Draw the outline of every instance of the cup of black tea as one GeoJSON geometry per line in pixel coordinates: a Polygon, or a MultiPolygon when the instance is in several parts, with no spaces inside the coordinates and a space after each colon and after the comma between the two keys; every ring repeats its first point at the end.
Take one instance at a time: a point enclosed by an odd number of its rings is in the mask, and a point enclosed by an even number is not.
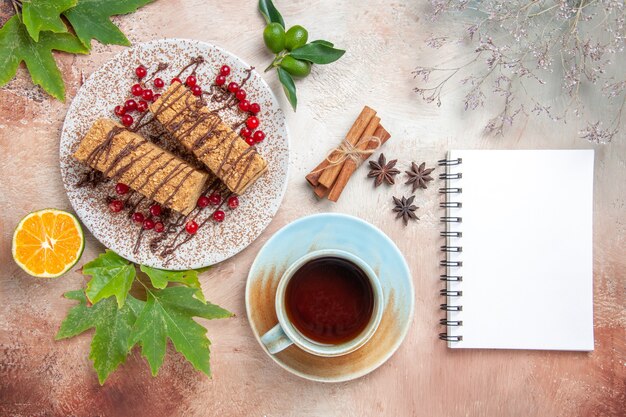
{"type": "Polygon", "coordinates": [[[285,271],[278,284],[275,301],[275,307],[279,323],[262,336],[261,341],[272,355],[293,344],[310,353],[321,356],[340,356],[354,351],[364,345],[375,332],[381,320],[384,306],[383,290],[377,276],[368,264],[353,254],[339,250],[320,250],[309,253],[296,261],[285,271]]]}

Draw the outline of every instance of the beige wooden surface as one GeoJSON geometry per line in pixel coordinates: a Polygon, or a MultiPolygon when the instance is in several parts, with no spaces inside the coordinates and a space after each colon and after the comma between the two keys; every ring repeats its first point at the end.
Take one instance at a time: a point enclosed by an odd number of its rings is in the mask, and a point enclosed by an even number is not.
{"type": "MultiPolygon", "coordinates": [[[[337,64],[315,68],[310,78],[298,83],[300,106],[296,115],[289,110],[274,73],[264,75],[279,96],[288,118],[292,144],[292,170],[284,203],[266,232],[246,250],[202,276],[202,286],[209,299],[237,313],[236,319],[205,322],[211,339],[213,380],[198,373],[171,349],[157,379],[150,376],[146,362],[136,350],[101,388],[88,358],[90,335],[55,343],[53,336],[71,304],[60,295],[85,284],[84,278],[75,271],[55,281],[39,281],[25,275],[11,260],[10,241],[15,224],[29,211],[49,207],[71,209],[61,183],[58,162],[59,135],[67,108],[83,77],[88,76],[121,48],[100,46],[96,41],[92,55],[78,58],[66,55],[57,57],[68,86],[67,103],[54,102],[31,85],[22,68],[17,78],[0,92],[0,416],[12,416],[310,416],[623,416],[626,412],[626,315],[625,311],[626,259],[626,139],[624,132],[609,145],[596,147],[594,210],[594,306],[595,350],[590,353],[515,351],[453,351],[437,340],[439,312],[438,196],[435,185],[417,195],[420,221],[405,228],[391,216],[391,195],[409,194],[405,185],[373,190],[362,167],[337,204],[315,201],[303,177],[345,133],[364,103],[376,108],[393,137],[385,146],[387,156],[400,158],[403,168],[412,160],[433,165],[450,148],[590,148],[589,144],[576,137],[577,128],[534,119],[519,124],[500,139],[481,135],[487,112],[464,113],[458,103],[446,100],[441,108],[424,104],[411,91],[415,84],[410,73],[416,65],[436,63],[422,41],[433,31],[422,1],[276,0],[288,24],[301,24],[309,29],[311,38],[328,38],[349,51],[337,64]],[[331,211],[356,215],[380,227],[397,243],[409,262],[416,291],[415,320],[401,349],[377,371],[356,381],[332,385],[309,382],[283,371],[266,356],[255,340],[246,319],[244,289],[247,272],[259,248],[277,229],[306,214],[331,211]]],[[[115,19],[134,42],[170,37],[190,38],[217,43],[261,69],[272,59],[264,50],[261,35],[263,24],[253,1],[160,0],[134,15],[115,19]]],[[[81,264],[95,257],[103,248],[89,233],[81,264]]],[[[7,19],[10,8],[2,1],[0,22],[7,19]]]]}

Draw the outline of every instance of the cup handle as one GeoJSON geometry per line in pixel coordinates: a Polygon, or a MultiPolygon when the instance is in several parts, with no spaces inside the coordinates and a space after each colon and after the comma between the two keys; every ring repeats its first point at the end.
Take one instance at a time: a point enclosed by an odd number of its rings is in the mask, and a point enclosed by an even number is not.
{"type": "Polygon", "coordinates": [[[261,337],[261,341],[268,350],[270,354],[275,354],[283,350],[293,344],[293,341],[286,335],[281,326],[280,323],[278,323],[261,337]]]}

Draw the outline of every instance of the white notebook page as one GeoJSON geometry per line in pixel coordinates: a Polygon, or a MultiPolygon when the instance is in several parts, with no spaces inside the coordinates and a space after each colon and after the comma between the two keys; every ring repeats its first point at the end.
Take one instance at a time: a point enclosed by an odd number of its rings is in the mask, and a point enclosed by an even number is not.
{"type": "Polygon", "coordinates": [[[462,179],[447,180],[447,187],[462,187],[461,194],[449,194],[448,201],[461,201],[463,207],[447,209],[447,215],[462,217],[462,223],[449,223],[448,230],[461,230],[462,238],[448,238],[448,245],[462,245],[462,252],[448,254],[448,260],[462,260],[462,267],[447,268],[450,275],[462,275],[462,282],[448,282],[448,289],[462,291],[462,296],[446,298],[450,305],[462,305],[462,311],[448,313],[448,320],[462,320],[462,326],[447,328],[449,335],[462,335],[462,341],[447,343],[450,348],[487,348],[522,349],[593,350],[592,219],[594,150],[576,150],[532,151],[516,150],[512,151],[449,151],[449,159],[462,158],[461,165],[448,167],[448,172],[462,172],[462,179]]]}

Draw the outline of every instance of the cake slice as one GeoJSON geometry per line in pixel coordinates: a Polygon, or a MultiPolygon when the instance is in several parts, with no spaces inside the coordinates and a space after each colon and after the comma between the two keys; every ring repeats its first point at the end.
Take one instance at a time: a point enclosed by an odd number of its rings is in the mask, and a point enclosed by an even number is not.
{"type": "Polygon", "coordinates": [[[180,83],[174,82],[160,97],[157,101],[150,105],[150,109],[155,117],[170,134],[201,161],[234,193],[241,194],[264,173],[267,168],[267,163],[258,153],[255,147],[251,147],[216,114],[207,107],[205,102],[180,83]]]}
{"type": "Polygon", "coordinates": [[[102,118],[95,122],[80,143],[74,155],[79,161],[101,172],[107,177],[112,178],[127,185],[147,198],[153,200],[166,207],[186,215],[194,208],[208,177],[208,173],[197,170],[184,161],[139,135],[124,128],[113,120],[102,118]]]}

